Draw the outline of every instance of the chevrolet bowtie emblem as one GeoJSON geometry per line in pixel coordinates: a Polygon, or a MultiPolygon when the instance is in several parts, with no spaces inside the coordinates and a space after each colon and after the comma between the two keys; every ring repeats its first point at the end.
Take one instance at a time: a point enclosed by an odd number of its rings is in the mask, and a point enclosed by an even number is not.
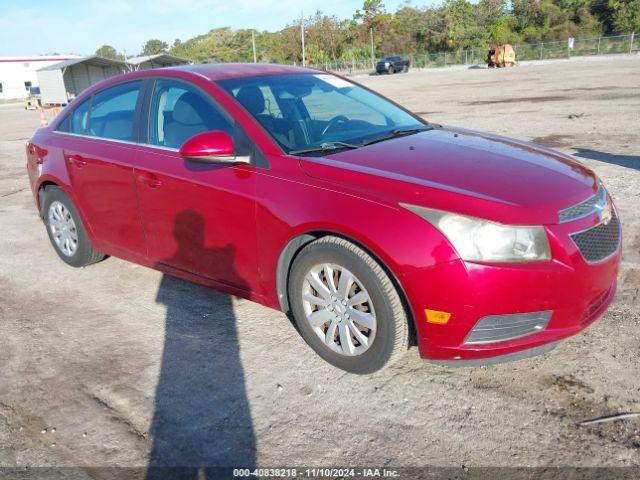
{"type": "Polygon", "coordinates": [[[611,221],[612,217],[612,207],[610,201],[605,201],[607,202],[603,205],[600,204],[596,205],[596,213],[599,219],[603,224],[607,225],[611,221]]]}

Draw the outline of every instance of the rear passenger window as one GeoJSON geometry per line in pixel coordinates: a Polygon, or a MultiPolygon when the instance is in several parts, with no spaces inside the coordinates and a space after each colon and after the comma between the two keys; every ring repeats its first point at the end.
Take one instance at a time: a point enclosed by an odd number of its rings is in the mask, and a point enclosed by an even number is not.
{"type": "Polygon", "coordinates": [[[87,126],[88,115],[91,99],[89,98],[83,102],[70,113],[65,118],[60,124],[57,129],[58,131],[67,132],[78,134],[85,134],[87,126]]]}
{"type": "Polygon", "coordinates": [[[60,123],[56,129],[56,131],[66,132],[70,132],[72,114],[71,113],[67,115],[66,115],[62,121],[60,123]]]}
{"type": "Polygon", "coordinates": [[[180,81],[160,79],[156,81],[151,106],[149,130],[149,144],[173,148],[179,148],[187,140],[193,136],[206,131],[220,130],[232,135],[233,131],[233,126],[208,97],[196,88],[180,81]]]}
{"type": "Polygon", "coordinates": [[[90,114],[87,135],[104,138],[127,141],[135,141],[133,128],[136,106],[142,81],[135,81],[115,86],[102,91],[94,95],[90,114]]]}

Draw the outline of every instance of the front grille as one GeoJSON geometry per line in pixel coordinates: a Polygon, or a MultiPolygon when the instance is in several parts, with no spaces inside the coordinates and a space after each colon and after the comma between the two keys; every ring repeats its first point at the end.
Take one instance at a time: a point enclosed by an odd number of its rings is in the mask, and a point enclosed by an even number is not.
{"type": "Polygon", "coordinates": [[[479,320],[465,339],[465,344],[475,344],[490,343],[518,338],[538,332],[546,328],[552,313],[551,311],[543,311],[538,312],[519,314],[493,315],[484,317],[479,320]]]}
{"type": "Polygon", "coordinates": [[[596,194],[577,204],[558,212],[560,224],[583,217],[596,212],[599,205],[607,205],[607,191],[601,184],[596,194]]]}
{"type": "Polygon", "coordinates": [[[580,251],[584,259],[589,263],[593,263],[601,261],[613,255],[617,250],[620,244],[621,232],[619,220],[615,211],[613,209],[611,219],[608,224],[602,223],[590,229],[570,235],[572,239],[580,251]]]}

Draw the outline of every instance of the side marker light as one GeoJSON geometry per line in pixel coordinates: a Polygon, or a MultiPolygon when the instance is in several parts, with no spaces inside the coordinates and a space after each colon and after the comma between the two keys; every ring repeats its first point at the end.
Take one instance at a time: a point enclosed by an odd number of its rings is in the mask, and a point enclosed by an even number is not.
{"type": "Polygon", "coordinates": [[[442,324],[446,324],[449,320],[452,314],[448,312],[426,309],[424,310],[425,314],[427,323],[442,324]]]}

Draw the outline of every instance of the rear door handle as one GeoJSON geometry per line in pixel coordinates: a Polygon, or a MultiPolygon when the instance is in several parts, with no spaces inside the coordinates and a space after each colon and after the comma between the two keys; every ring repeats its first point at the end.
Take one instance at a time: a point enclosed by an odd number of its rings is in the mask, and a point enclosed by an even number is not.
{"type": "Polygon", "coordinates": [[[141,183],[145,183],[148,187],[153,188],[157,188],[161,186],[162,182],[158,179],[156,175],[148,172],[138,172],[137,178],[141,183]]]}
{"type": "Polygon", "coordinates": [[[87,162],[81,155],[75,154],[71,154],[73,155],[67,155],[68,161],[72,164],[79,168],[80,168],[84,167],[87,163],[87,162]]]}

